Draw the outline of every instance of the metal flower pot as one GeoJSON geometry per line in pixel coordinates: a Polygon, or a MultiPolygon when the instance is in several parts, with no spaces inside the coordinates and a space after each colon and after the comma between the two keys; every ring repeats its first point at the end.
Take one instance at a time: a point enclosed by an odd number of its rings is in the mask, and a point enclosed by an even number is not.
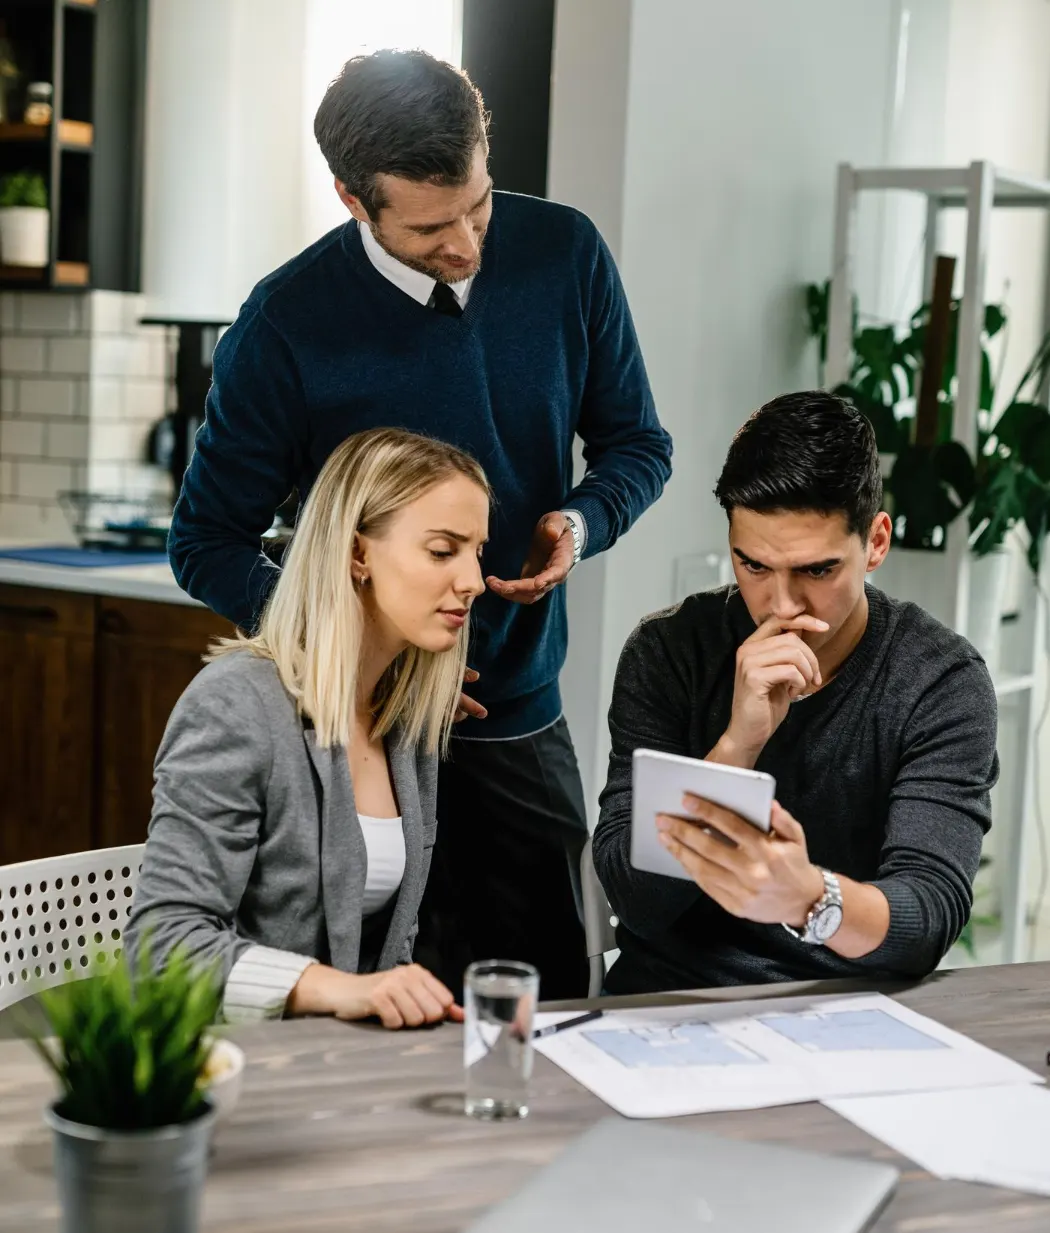
{"type": "Polygon", "coordinates": [[[53,1132],[55,1172],[63,1215],[61,1233],[198,1233],[200,1204],[215,1113],[209,1102],[208,1110],[194,1121],[148,1131],[128,1132],[114,1131],[68,1121],[51,1106],[44,1117],[53,1132]]]}

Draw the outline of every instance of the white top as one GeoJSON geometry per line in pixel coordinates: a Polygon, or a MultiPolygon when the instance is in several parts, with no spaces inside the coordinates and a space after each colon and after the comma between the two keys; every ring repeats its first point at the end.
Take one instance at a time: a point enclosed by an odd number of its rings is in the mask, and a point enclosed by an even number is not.
{"type": "MultiPolygon", "coordinates": [[[[424,306],[429,303],[436,284],[435,279],[404,264],[388,253],[375,239],[369,227],[359,222],[358,226],[364,250],[374,267],[386,278],[406,294],[424,306]]],[[[449,285],[461,307],[465,309],[474,275],[465,279],[449,285]]]]}
{"type": "Polygon", "coordinates": [[[404,875],[406,860],[405,844],[401,817],[381,818],[358,815],[367,850],[367,870],[362,915],[369,916],[383,909],[393,899],[400,887],[404,875]]]}
{"type": "MultiPolygon", "coordinates": [[[[251,946],[234,964],[226,984],[223,1009],[227,1022],[242,1022],[282,1016],[290,993],[307,967],[316,962],[314,958],[263,946],[251,946]]],[[[367,866],[363,913],[366,917],[385,908],[399,891],[404,875],[406,855],[401,818],[378,818],[358,815],[366,846],[367,866]]]]}

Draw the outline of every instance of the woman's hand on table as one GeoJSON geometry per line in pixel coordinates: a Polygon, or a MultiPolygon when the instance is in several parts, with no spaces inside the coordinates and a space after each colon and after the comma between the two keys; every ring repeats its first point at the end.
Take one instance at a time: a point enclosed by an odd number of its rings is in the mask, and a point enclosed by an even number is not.
{"type": "Polygon", "coordinates": [[[351,974],[320,964],[312,964],[303,973],[288,999],[286,1011],[294,1015],[330,1015],[346,1021],[378,1017],[385,1028],[417,1027],[449,1019],[456,1022],[463,1022],[463,1012],[448,989],[426,969],[416,964],[399,966],[389,970],[372,974],[351,974]]]}

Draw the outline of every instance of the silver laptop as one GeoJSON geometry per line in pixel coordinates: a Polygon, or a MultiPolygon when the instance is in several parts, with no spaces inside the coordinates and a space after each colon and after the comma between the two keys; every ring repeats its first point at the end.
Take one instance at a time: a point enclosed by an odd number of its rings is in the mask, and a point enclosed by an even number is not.
{"type": "Polygon", "coordinates": [[[726,1138],[696,1131],[622,1119],[608,1119],[586,1132],[512,1198],[492,1209],[470,1228],[469,1233],[637,1233],[642,1230],[676,1233],[857,1233],[868,1228],[887,1204],[898,1181],[898,1171],[887,1165],[726,1138]]]}

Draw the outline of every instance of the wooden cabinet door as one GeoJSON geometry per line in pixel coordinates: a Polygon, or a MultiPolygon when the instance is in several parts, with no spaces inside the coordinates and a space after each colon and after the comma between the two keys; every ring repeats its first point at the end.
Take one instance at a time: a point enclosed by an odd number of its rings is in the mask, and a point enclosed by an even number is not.
{"type": "Polygon", "coordinates": [[[94,672],[94,596],[0,584],[0,864],[83,851],[93,846],[92,823],[94,672]]]}
{"type": "Polygon", "coordinates": [[[216,635],[232,635],[234,627],[208,610],[194,606],[100,597],[97,630],[99,759],[96,809],[99,846],[114,846],[144,841],[151,812],[154,758],[171,711],[188,684],[203,666],[202,655],[216,635]]]}

